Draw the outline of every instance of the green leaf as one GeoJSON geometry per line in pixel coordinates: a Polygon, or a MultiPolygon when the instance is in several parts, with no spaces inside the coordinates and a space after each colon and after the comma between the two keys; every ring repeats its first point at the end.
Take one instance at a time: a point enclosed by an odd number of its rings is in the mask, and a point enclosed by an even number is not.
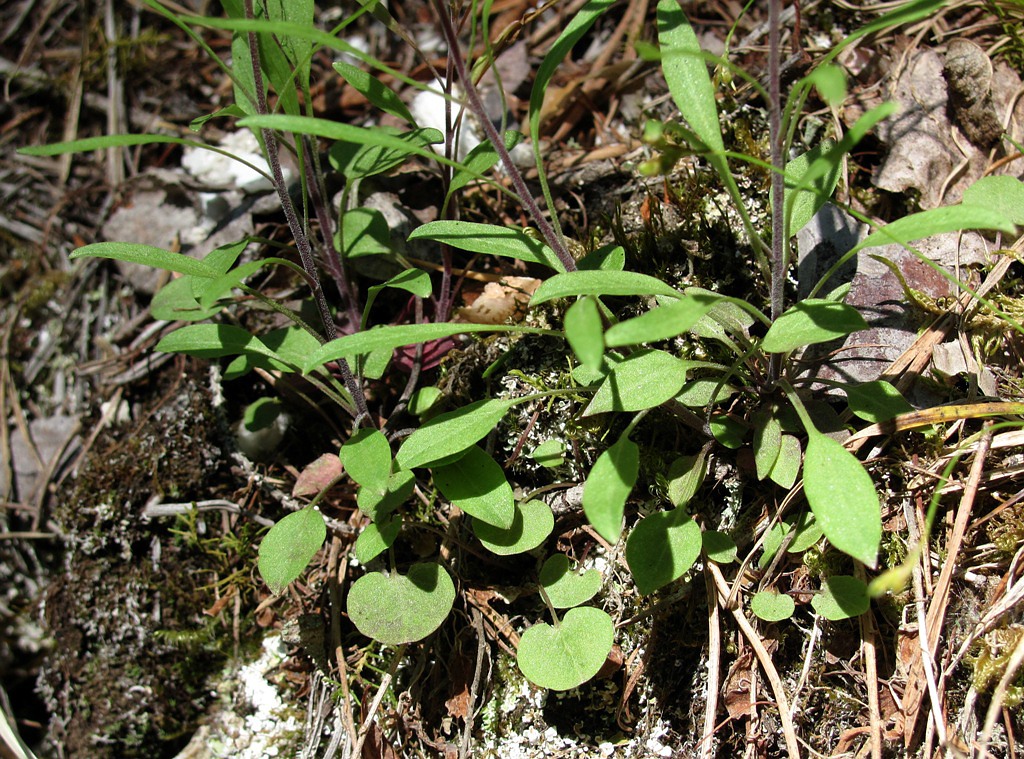
{"type": "Polygon", "coordinates": [[[539,582],[547,594],[548,599],[555,608],[569,608],[579,606],[594,597],[600,589],[602,582],[601,573],[595,569],[588,569],[579,574],[570,570],[570,559],[564,554],[553,554],[546,560],[539,573],[539,582]]]}
{"type": "Polygon", "coordinates": [[[621,533],[625,503],[636,482],[639,466],[639,447],[624,434],[608,449],[599,456],[585,482],[582,501],[585,513],[589,522],[604,539],[613,544],[617,541],[621,533]]]}
{"type": "Polygon", "coordinates": [[[280,358],[256,337],[240,327],[224,324],[195,324],[182,327],[167,335],[156,344],[155,350],[167,353],[184,353],[195,357],[208,358],[248,354],[277,359],[280,358]]]}
{"type": "Polygon", "coordinates": [[[599,270],[595,271],[580,271],[558,274],[543,282],[531,298],[530,307],[555,299],[583,295],[602,295],[617,296],[662,295],[675,298],[682,298],[682,293],[656,278],[635,272],[623,271],[599,270]]]}
{"type": "Polygon", "coordinates": [[[837,621],[861,615],[870,608],[870,600],[865,583],[855,577],[842,575],[836,575],[826,579],[821,593],[814,596],[810,604],[818,614],[832,621],[837,621]]]}
{"type": "Polygon", "coordinates": [[[549,330],[529,328],[516,325],[487,325],[440,323],[383,326],[341,337],[326,343],[307,357],[302,368],[306,374],[326,363],[377,351],[437,340],[457,335],[481,332],[514,332],[532,334],[552,334],[549,330]]]}
{"type": "Polygon", "coordinates": [[[82,258],[101,258],[145,265],[160,269],[198,277],[214,278],[222,273],[209,264],[181,253],[177,253],[146,245],[118,242],[106,242],[87,245],[77,249],[69,255],[70,261],[82,258]]]}
{"type": "Polygon", "coordinates": [[[444,406],[443,392],[434,385],[425,385],[415,391],[409,401],[408,411],[422,420],[426,420],[433,417],[444,406]]]}
{"type": "Polygon", "coordinates": [[[709,421],[709,426],[716,441],[727,448],[735,450],[743,445],[747,435],[748,429],[743,423],[725,414],[712,415],[709,421]]]}
{"type": "Polygon", "coordinates": [[[492,553],[502,556],[524,553],[538,547],[550,534],[554,527],[554,519],[551,509],[544,501],[532,500],[524,503],[517,503],[511,527],[502,529],[478,520],[472,520],[472,529],[482,544],[492,553]]]}
{"type": "Polygon", "coordinates": [[[361,94],[373,105],[380,110],[404,120],[411,125],[415,122],[406,105],[394,91],[374,76],[344,61],[335,61],[332,65],[336,72],[342,76],[348,84],[361,94]]]}
{"type": "Polygon", "coordinates": [[[990,175],[981,178],[964,190],[962,204],[977,206],[996,211],[1007,220],[1018,225],[1024,224],[1024,183],[1015,177],[1007,175],[990,175]]]}
{"type": "Polygon", "coordinates": [[[510,400],[484,399],[455,410],[438,415],[413,432],[404,442],[397,453],[396,460],[400,466],[406,469],[425,467],[441,462],[465,451],[492,431],[516,401],[510,400]]]}
{"type": "Polygon", "coordinates": [[[539,464],[547,468],[556,468],[564,463],[566,447],[563,441],[556,439],[549,439],[544,441],[532,450],[531,457],[539,464]]]}
{"type": "MultiPolygon", "coordinates": [[[[840,177],[844,154],[835,141],[829,139],[813,149],[802,154],[788,163],[785,169],[785,210],[787,236],[793,236],[804,227],[832,195],[840,177]]],[[[774,196],[770,193],[770,202],[775,203],[774,196]]]]}
{"type": "Polygon", "coordinates": [[[444,496],[454,504],[475,518],[502,529],[512,528],[515,512],[513,492],[500,465],[481,448],[472,444],[466,452],[452,463],[442,466],[435,465],[432,471],[434,483],[444,496]]]}
{"type": "Polygon", "coordinates": [[[581,364],[588,369],[600,368],[604,353],[603,324],[596,301],[591,295],[577,301],[570,306],[564,315],[564,326],[566,338],[581,364]]]}
{"type": "Polygon", "coordinates": [[[840,66],[832,64],[825,64],[817,67],[806,77],[806,81],[814,85],[822,99],[829,105],[837,107],[841,106],[846,97],[847,91],[846,74],[840,66]]]}
{"type": "Polygon", "coordinates": [[[417,228],[409,235],[409,240],[428,239],[446,243],[461,250],[477,253],[501,256],[547,266],[558,271],[565,271],[552,250],[540,240],[533,238],[521,230],[503,226],[456,220],[442,220],[427,223],[417,228]]]}
{"type": "Polygon", "coordinates": [[[385,483],[373,483],[360,486],[357,496],[357,507],[373,521],[378,522],[383,521],[386,516],[404,503],[412,494],[415,483],[415,478],[411,471],[402,469],[396,472],[389,477],[385,483]]]}
{"type": "Polygon", "coordinates": [[[1011,234],[1015,231],[1015,224],[1007,218],[999,208],[961,204],[930,209],[900,218],[876,230],[843,256],[844,260],[866,248],[888,245],[894,243],[906,244],[916,240],[948,232],[958,232],[965,229],[987,229],[996,230],[1011,234]]]}
{"type": "Polygon", "coordinates": [[[709,559],[719,564],[726,564],[734,562],[737,557],[737,546],[731,537],[722,531],[705,530],[702,535],[702,545],[705,553],[709,559]]]}
{"type": "Polygon", "coordinates": [[[261,541],[258,553],[258,567],[261,575],[274,595],[282,593],[303,571],[323,544],[326,537],[326,527],[320,512],[313,506],[287,515],[275,524],[261,541]]]}
{"type": "Polygon", "coordinates": [[[615,365],[600,386],[582,416],[589,416],[610,411],[635,411],[655,407],[669,400],[678,394],[686,380],[686,372],[693,367],[693,363],[679,359],[663,351],[646,349],[634,353],[615,365]]]}
{"type": "Polygon", "coordinates": [[[706,61],[695,33],[682,10],[678,0],[660,0],[657,7],[658,34],[663,72],[674,102],[695,134],[710,150],[720,153],[725,152],[718,115],[715,91],[709,75],[706,61]]]}
{"type": "Polygon", "coordinates": [[[667,491],[670,502],[677,508],[684,506],[692,499],[703,482],[706,474],[706,456],[709,448],[705,447],[698,454],[676,458],[670,465],[667,474],[668,486],[667,491]]]}
{"type": "Polygon", "coordinates": [[[400,532],[402,524],[402,518],[397,515],[379,522],[372,522],[364,527],[353,546],[353,552],[355,557],[361,564],[366,565],[392,545],[400,532]]]}
{"type": "Polygon", "coordinates": [[[289,260],[276,257],[267,257],[245,263],[200,286],[193,282],[194,290],[200,290],[196,294],[200,296],[199,300],[201,307],[210,308],[223,296],[230,294],[231,290],[242,285],[244,280],[262,268],[272,265],[281,265],[296,271],[300,276],[304,273],[301,267],[289,260]]]}
{"type": "Polygon", "coordinates": [[[629,534],[626,544],[626,558],[640,594],[647,595],[679,578],[693,566],[700,554],[702,543],[701,528],[682,508],[656,513],[641,520],[629,534]]]}
{"type": "MultiPolygon", "coordinates": [[[[349,125],[338,125],[365,130],[352,135],[359,139],[348,141],[340,141],[331,146],[328,154],[331,166],[349,180],[359,179],[384,173],[402,164],[413,155],[422,155],[431,145],[443,142],[444,138],[441,132],[432,128],[420,128],[405,132],[393,127],[384,126],[360,128],[349,125]],[[379,137],[390,138],[384,140],[379,137]],[[376,133],[371,135],[366,132],[376,133]]],[[[314,128],[317,120],[301,117],[305,125],[314,128]]],[[[239,123],[254,121],[251,117],[239,123]]]]}
{"type": "MultiPolygon", "coordinates": [[[[193,289],[193,277],[185,275],[176,279],[172,279],[157,292],[153,297],[150,304],[150,314],[155,320],[170,321],[198,321],[210,318],[220,312],[222,307],[219,303],[207,308],[203,308],[195,297],[193,289]]],[[[204,282],[210,281],[204,278],[204,282]]]]}
{"type": "Polygon", "coordinates": [[[390,445],[386,437],[379,429],[363,428],[356,431],[341,447],[339,457],[350,478],[359,485],[385,489],[392,473],[392,457],[390,445]]]}
{"type": "MultiPolygon", "coordinates": [[[[432,291],[432,286],[430,278],[426,272],[416,269],[406,269],[383,283],[368,288],[366,302],[363,308],[363,325],[365,329],[365,323],[371,308],[379,292],[387,288],[401,289],[421,298],[429,297],[432,291]]],[[[393,348],[383,348],[373,352],[378,353],[386,353],[390,358],[393,348]]]]}
{"type": "Polygon", "coordinates": [[[725,400],[738,391],[734,387],[728,384],[723,384],[719,379],[697,379],[684,384],[679,393],[675,396],[677,401],[690,408],[702,409],[725,400]]]}
{"type": "Polygon", "coordinates": [[[611,347],[618,347],[665,340],[687,332],[721,299],[711,293],[693,293],[685,296],[681,299],[653,309],[637,317],[612,325],[605,334],[605,343],[611,347]]]}
{"type": "Polygon", "coordinates": [[[338,242],[343,256],[347,259],[389,254],[392,252],[390,230],[383,214],[374,208],[357,207],[347,210],[342,216],[341,225],[338,242]]]}
{"type": "Polygon", "coordinates": [[[389,575],[377,572],[364,575],[352,585],[347,600],[348,616],[362,634],[386,645],[396,645],[418,641],[428,636],[442,624],[450,612],[455,598],[455,587],[448,573],[440,564],[430,562],[413,565],[405,576],[397,573],[389,575]]]}
{"type": "Polygon", "coordinates": [[[900,414],[913,411],[913,407],[905,400],[899,390],[889,383],[882,380],[878,380],[857,385],[844,386],[850,410],[858,417],[871,423],[877,423],[889,420],[900,414]]]}
{"type": "Polygon", "coordinates": [[[802,452],[799,440],[794,435],[782,434],[780,440],[780,446],[779,453],[768,475],[773,482],[788,490],[794,486],[802,464],[802,452]]]}
{"type": "Polygon", "coordinates": [[[767,622],[778,622],[791,618],[795,610],[795,603],[789,595],[779,593],[775,591],[760,591],[751,598],[751,611],[759,618],[767,622]]]}
{"type": "MultiPolygon", "coordinates": [[[[449,197],[486,172],[496,164],[499,158],[495,149],[489,140],[485,140],[471,150],[462,162],[463,167],[456,169],[449,185],[448,192],[449,197]]],[[[522,141],[524,135],[514,130],[506,130],[503,136],[505,148],[511,150],[522,141]]]]}
{"type": "Polygon", "coordinates": [[[881,538],[881,524],[879,499],[870,476],[859,460],[838,442],[818,432],[809,431],[804,467],[804,487],[808,502],[824,534],[837,549],[871,567],[875,566],[881,538]]]}
{"type": "Polygon", "coordinates": [[[777,418],[772,414],[762,413],[756,423],[754,428],[753,447],[757,476],[759,480],[763,480],[768,476],[775,464],[781,449],[782,428],[777,418]]]}
{"type": "Polygon", "coordinates": [[[604,664],[614,642],[614,624],[610,616],[602,610],[591,607],[571,608],[556,627],[542,623],[528,628],[521,636],[517,653],[517,663],[524,676],[537,686],[558,691],[570,690],[582,684],[596,675],[604,664]]]}
{"type": "Polygon", "coordinates": [[[822,529],[815,519],[813,513],[805,510],[797,518],[793,526],[794,536],[786,552],[795,554],[804,552],[820,540],[823,534],[822,529]]]}
{"type": "Polygon", "coordinates": [[[579,270],[604,270],[623,271],[625,264],[625,251],[622,245],[609,244],[601,247],[586,255],[576,263],[579,270]]]}
{"type": "Polygon", "coordinates": [[[809,299],[798,302],[779,317],[769,329],[762,342],[762,350],[771,353],[786,353],[798,348],[839,338],[856,331],[866,329],[868,325],[856,309],[845,304],[822,299],[809,299]]]}

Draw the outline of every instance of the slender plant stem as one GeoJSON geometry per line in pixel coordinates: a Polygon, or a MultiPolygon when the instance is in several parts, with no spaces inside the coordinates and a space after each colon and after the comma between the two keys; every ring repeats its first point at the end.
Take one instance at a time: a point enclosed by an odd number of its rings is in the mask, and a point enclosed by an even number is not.
{"type": "MultiPolygon", "coordinates": [[[[771,175],[772,193],[774,200],[772,205],[771,264],[771,317],[773,322],[782,314],[784,306],[784,285],[786,279],[784,177],[783,133],[781,120],[780,65],[780,30],[781,0],[769,0],[769,119],[772,171],[771,175]]],[[[776,381],[781,374],[782,354],[773,354],[770,360],[769,371],[770,382],[776,381]]]]}
{"type": "Polygon", "coordinates": [[[320,226],[323,243],[323,258],[331,275],[334,280],[343,305],[347,312],[352,329],[358,330],[362,318],[352,285],[339,252],[334,243],[334,231],[330,213],[323,190],[323,177],[307,138],[303,138],[302,145],[305,156],[305,163],[311,203],[320,226]]]}
{"type": "MultiPolygon", "coordinates": [[[[309,240],[296,215],[281,166],[277,140],[273,130],[265,128],[261,130],[276,190],[290,230],[298,250],[303,267],[310,277],[313,293],[324,327],[328,342],[337,338],[337,330],[319,279],[309,240]]],[[[258,40],[255,32],[248,32],[248,45],[250,53],[258,114],[265,115],[269,113],[260,61],[258,40]]],[[[361,387],[355,378],[346,360],[342,357],[337,363],[344,383],[352,397],[357,411],[356,426],[371,418],[361,387]]],[[[244,11],[247,19],[251,20],[255,18],[253,0],[244,0],[244,11]]]]}
{"type": "Polygon", "coordinates": [[[575,261],[567,249],[561,236],[557,234],[529,190],[522,175],[504,144],[504,140],[495,127],[488,116],[479,94],[462,58],[458,40],[451,18],[450,11],[443,0],[434,0],[434,5],[449,48],[449,57],[454,64],[457,75],[465,91],[469,105],[498,155],[515,188],[521,202],[532,218],[543,238],[553,250],[566,271],[573,271],[577,269],[575,261]]]}

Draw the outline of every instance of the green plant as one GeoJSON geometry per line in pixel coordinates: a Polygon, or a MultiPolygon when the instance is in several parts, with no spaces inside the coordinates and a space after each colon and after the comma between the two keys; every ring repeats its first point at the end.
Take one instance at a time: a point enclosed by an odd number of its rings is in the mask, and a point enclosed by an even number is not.
{"type": "MultiPolygon", "coordinates": [[[[665,174],[682,155],[693,152],[707,161],[733,200],[767,291],[767,311],[746,300],[695,287],[679,289],[656,277],[626,269],[622,248],[601,248],[576,262],[564,237],[531,194],[508,152],[523,135],[499,131],[487,117],[456,36],[450,7],[433,3],[466,96],[462,104],[444,76],[443,97],[477,114],[489,138],[460,161],[452,156],[452,134],[416,125],[402,100],[373,74],[341,61],[333,69],[375,106],[410,128],[357,127],[316,118],[310,107],[310,58],[319,46],[353,55],[366,65],[418,86],[343,42],[338,35],[354,16],[328,33],[313,28],[313,3],[225,3],[229,18],[177,17],[156,0],[146,3],[197,38],[193,26],[231,30],[233,65],[221,65],[235,85],[235,104],[207,118],[234,119],[259,139],[299,256],[242,257],[257,240],[240,240],[199,259],[126,242],[88,245],[73,255],[139,262],[181,274],[153,299],[153,316],[182,323],[156,349],[210,359],[228,358],[226,380],[260,369],[301,374],[348,416],[350,435],[303,483],[314,502],[277,522],[259,548],[259,571],[275,594],[299,576],[324,543],[326,528],[317,506],[341,476],[357,485],[357,506],[367,520],[352,550],[366,570],[350,587],[347,613],[360,632],[384,644],[400,646],[424,639],[444,623],[459,593],[459,567],[440,559],[403,562],[394,548],[400,534],[421,527],[425,518],[409,506],[417,486],[464,513],[482,547],[499,556],[542,550],[555,524],[549,507],[538,499],[517,499],[505,471],[488,450],[486,440],[516,406],[538,400],[582,395],[588,399],[579,416],[632,415],[628,420],[604,425],[613,442],[596,458],[583,486],[582,507],[591,526],[608,544],[618,543],[627,524],[627,504],[640,476],[639,429],[651,410],[665,406],[702,439],[700,453],[675,458],[664,474],[668,504],[629,526],[624,553],[638,591],[647,596],[684,576],[703,554],[720,564],[735,560],[736,547],[726,535],[703,530],[687,509],[701,487],[713,447],[751,449],[757,478],[805,495],[810,511],[773,529],[764,544],[764,566],[779,550],[805,551],[824,536],[835,549],[873,569],[882,534],[879,500],[871,476],[854,454],[818,428],[815,400],[801,385],[798,360],[805,348],[847,335],[867,325],[825,274],[805,300],[788,304],[784,293],[792,238],[835,192],[845,155],[892,109],[884,104],[863,115],[847,133],[784,163],[804,103],[813,90],[834,106],[845,97],[845,81],[831,53],[793,87],[784,104],[779,89],[778,5],[774,0],[769,85],[771,160],[728,152],[722,136],[715,91],[697,37],[676,0],[658,2],[658,48],[644,46],[641,52],[658,60],[684,122],[649,123],[644,137],[657,154],[642,169],[665,174]],[[395,405],[370,409],[365,383],[386,376],[396,350],[476,333],[535,335],[567,342],[578,363],[571,370],[572,385],[513,398],[483,397],[457,409],[436,413],[437,388],[415,388],[424,348],[415,353],[413,376],[395,405]],[[500,161],[514,185],[507,193],[529,212],[541,238],[508,228],[445,217],[419,227],[409,239],[437,241],[443,260],[440,282],[391,251],[386,223],[378,212],[359,206],[359,183],[415,158],[429,162],[444,177],[446,212],[470,182],[488,182],[487,172],[500,161]],[[565,306],[562,328],[452,323],[454,250],[511,258],[550,274],[531,297],[530,307],[565,306]],[[317,326],[244,282],[266,266],[287,267],[307,284],[320,321],[317,326]],[[743,198],[733,168],[737,161],[760,166],[772,175],[769,243],[743,198]],[[288,325],[257,335],[217,317],[243,307],[236,290],[286,319],[288,325]],[[367,256],[389,256],[402,270],[357,299],[352,263],[367,256]],[[731,363],[680,358],[657,344],[678,338],[719,344],[731,363]],[[370,306],[387,290],[408,300],[412,323],[373,324],[370,306]],[[280,167],[280,149],[291,151],[300,166],[302,209],[295,209],[280,167]],[[328,140],[327,163],[344,184],[339,209],[328,208],[325,175],[314,140],[328,140]],[[640,296],[654,305],[639,316],[618,320],[614,299],[640,296]],[[317,256],[335,288],[331,300],[324,291],[317,256]]],[[[614,623],[606,611],[583,605],[599,591],[602,578],[592,570],[573,576],[566,557],[556,554],[539,563],[538,588],[554,624],[538,623],[523,633],[518,654],[520,669],[537,685],[557,689],[574,688],[597,674],[613,645],[614,623]]],[[[999,202],[1024,190],[995,177],[978,182],[957,206],[921,212],[876,229],[849,253],[965,228],[1014,230],[999,202]]],[[[552,206],[539,151],[540,105],[555,68],[611,2],[590,0],[568,24],[541,63],[530,98],[529,127],[546,204],[552,206]]],[[[827,576],[814,609],[831,620],[859,614],[867,608],[867,588],[853,576],[827,576]]],[[[908,408],[893,386],[877,382],[843,387],[852,414],[875,423],[908,408]]],[[[161,142],[209,146],[159,135],[124,135],[30,149],[42,154],[161,142]]],[[[924,17],[942,3],[915,0],[866,25],[855,37],[924,17]]],[[[753,596],[752,611],[765,620],[782,620],[794,611],[789,597],[766,592],[753,596]]],[[[533,452],[542,464],[558,466],[565,444],[550,439],[533,452]]],[[[361,9],[397,29],[383,4],[365,0],[361,9]]]]}

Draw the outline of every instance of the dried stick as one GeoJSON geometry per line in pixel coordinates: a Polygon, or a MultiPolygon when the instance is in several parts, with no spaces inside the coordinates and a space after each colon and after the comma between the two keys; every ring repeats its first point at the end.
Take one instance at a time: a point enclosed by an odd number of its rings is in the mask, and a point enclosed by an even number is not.
{"type": "MultiPolygon", "coordinates": [[[[772,661],[771,656],[762,643],[759,636],[745,616],[741,608],[736,607],[730,610],[738,626],[752,647],[771,686],[779,714],[787,749],[790,759],[799,759],[800,753],[799,744],[790,712],[789,704],[781,678],[772,661]]],[[[730,587],[716,564],[708,563],[708,570],[711,574],[718,592],[719,602],[724,605],[730,594],[730,587]]]]}

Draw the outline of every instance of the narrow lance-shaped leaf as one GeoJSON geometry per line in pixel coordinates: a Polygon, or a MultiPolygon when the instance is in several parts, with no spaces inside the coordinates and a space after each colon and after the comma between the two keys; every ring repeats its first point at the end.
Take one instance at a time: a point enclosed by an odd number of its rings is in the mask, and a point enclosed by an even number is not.
{"type": "Polygon", "coordinates": [[[287,515],[274,525],[261,542],[258,553],[258,565],[261,576],[274,594],[279,594],[302,573],[326,539],[326,527],[319,511],[313,507],[308,507],[287,515]]]}
{"type": "Polygon", "coordinates": [[[404,442],[398,452],[396,459],[400,466],[407,469],[429,466],[467,450],[492,430],[516,401],[501,399],[485,399],[437,416],[413,432],[404,442]]]}
{"type": "Polygon", "coordinates": [[[616,543],[621,533],[625,503],[636,482],[639,466],[639,447],[623,434],[617,442],[599,456],[585,482],[583,496],[583,507],[588,520],[597,532],[610,543],[616,543]]]}
{"type": "Polygon", "coordinates": [[[544,265],[558,271],[564,271],[564,267],[550,248],[540,240],[533,238],[521,230],[503,226],[456,220],[442,220],[428,223],[414,230],[409,236],[409,240],[428,239],[446,243],[461,250],[477,253],[501,256],[544,265]]]}
{"type": "Polygon", "coordinates": [[[874,568],[881,539],[881,521],[879,500],[872,479],[859,460],[838,442],[816,431],[809,431],[804,467],[804,487],[808,502],[820,527],[833,546],[870,567],[874,568]]]}
{"type": "Polygon", "coordinates": [[[778,318],[769,329],[762,342],[762,348],[768,353],[784,353],[809,345],[830,341],[859,330],[867,329],[868,325],[856,309],[846,304],[820,299],[809,299],[797,303],[778,318]]]}
{"type": "Polygon", "coordinates": [[[724,145],[719,122],[714,88],[708,73],[706,61],[695,33],[682,10],[678,0],[660,0],[657,7],[658,33],[662,59],[662,69],[674,101],[694,133],[711,151],[724,152],[724,145]]]}
{"type": "Polygon", "coordinates": [[[584,295],[604,295],[619,296],[642,295],[660,295],[676,298],[684,297],[682,293],[666,284],[660,279],[636,272],[604,270],[578,271],[555,275],[544,282],[532,296],[530,305],[534,306],[554,299],[584,295]]]}
{"type": "Polygon", "coordinates": [[[595,370],[600,368],[604,352],[603,325],[599,310],[593,297],[588,296],[577,301],[565,312],[564,323],[566,338],[580,362],[586,369],[595,370]]]}
{"type": "Polygon", "coordinates": [[[464,454],[450,464],[434,467],[433,472],[434,483],[444,496],[454,504],[473,517],[501,529],[508,529],[512,527],[515,511],[513,493],[501,467],[479,446],[471,445],[464,454]]]}

